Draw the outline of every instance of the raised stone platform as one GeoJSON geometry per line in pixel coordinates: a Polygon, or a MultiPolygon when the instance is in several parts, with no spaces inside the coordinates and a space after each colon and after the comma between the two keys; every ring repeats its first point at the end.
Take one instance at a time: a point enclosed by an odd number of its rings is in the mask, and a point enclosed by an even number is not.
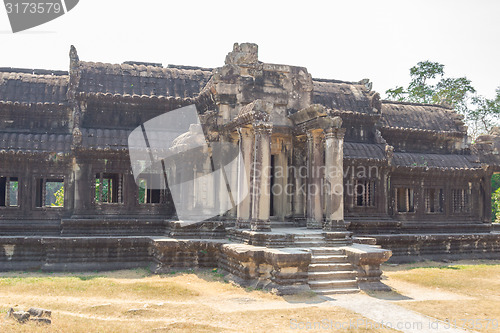
{"type": "Polygon", "coordinates": [[[117,236],[139,236],[159,234],[159,235],[167,233],[168,221],[161,219],[155,219],[115,218],[109,218],[98,217],[94,218],[61,219],[61,236],[106,236],[110,235],[117,236]]]}
{"type": "Polygon", "coordinates": [[[66,271],[112,270],[134,268],[147,266],[150,259],[150,247],[151,239],[147,237],[46,237],[35,236],[31,237],[0,237],[0,270],[4,271],[19,270],[66,271]]]}
{"type": "Polygon", "coordinates": [[[350,216],[345,218],[348,226],[348,230],[357,235],[388,234],[418,234],[427,233],[431,234],[448,233],[466,234],[477,233],[488,233],[493,230],[492,224],[479,221],[463,221],[459,220],[449,221],[403,221],[394,219],[388,216],[350,216]]]}
{"type": "Polygon", "coordinates": [[[392,262],[409,262],[427,260],[441,260],[445,259],[449,260],[468,259],[500,259],[500,233],[454,234],[414,234],[374,235],[370,236],[376,239],[377,244],[383,248],[391,250],[393,254],[390,260],[392,262]]]}
{"type": "MultiPolygon", "coordinates": [[[[310,285],[323,285],[322,293],[344,292],[346,288],[350,290],[357,289],[356,275],[363,277],[364,271],[355,260],[351,260],[350,251],[356,251],[357,246],[305,248],[301,247],[270,248],[231,242],[227,240],[175,239],[167,237],[0,237],[0,271],[23,270],[66,271],[115,270],[142,267],[148,267],[154,272],[163,273],[175,268],[191,268],[218,267],[227,272],[227,278],[245,286],[252,286],[273,290],[281,294],[288,294],[311,289],[310,285]],[[312,270],[310,274],[312,256],[316,258],[314,264],[325,264],[327,269],[312,270]],[[334,266],[341,264],[349,266],[347,273],[334,266]],[[329,253],[333,251],[341,256],[322,255],[325,251],[329,253]]],[[[376,270],[387,257],[367,254],[376,270]]],[[[386,256],[390,256],[390,251],[382,250],[374,246],[362,245],[367,253],[377,253],[385,251],[386,256]]]]}
{"type": "Polygon", "coordinates": [[[233,240],[250,245],[259,246],[264,246],[273,248],[292,247],[337,246],[342,246],[352,244],[352,233],[347,231],[326,231],[319,229],[308,229],[303,226],[298,228],[276,228],[269,231],[253,231],[245,229],[232,228],[228,229],[228,237],[233,240]]]}
{"type": "Polygon", "coordinates": [[[2,219],[0,222],[0,235],[3,236],[59,236],[60,234],[60,220],[44,220],[38,219],[28,220],[30,219],[12,220],[2,219]]]}

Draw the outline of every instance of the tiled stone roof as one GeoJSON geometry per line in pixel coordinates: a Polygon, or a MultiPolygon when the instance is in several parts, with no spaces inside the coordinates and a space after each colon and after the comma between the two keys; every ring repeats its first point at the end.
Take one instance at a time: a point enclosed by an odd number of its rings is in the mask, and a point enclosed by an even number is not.
{"type": "Polygon", "coordinates": [[[101,129],[82,129],[82,144],[83,148],[87,149],[96,150],[128,150],[128,136],[132,130],[101,129]]]}
{"type": "Polygon", "coordinates": [[[382,129],[394,129],[429,132],[465,133],[466,129],[461,116],[451,109],[439,105],[386,101],[382,101],[382,117],[380,121],[382,129]]]}
{"type": "Polygon", "coordinates": [[[394,153],[393,162],[395,166],[404,167],[415,167],[435,169],[457,170],[461,169],[465,170],[480,169],[481,165],[477,156],[473,155],[442,154],[431,154],[409,153],[399,153],[394,153]]]}
{"type": "Polygon", "coordinates": [[[27,133],[5,132],[0,132],[0,152],[3,153],[9,152],[14,153],[48,153],[46,152],[55,153],[67,153],[71,151],[72,136],[68,134],[35,134],[27,133]]]}
{"type": "Polygon", "coordinates": [[[206,70],[196,69],[165,68],[158,66],[147,66],[143,64],[110,64],[79,61],[79,68],[81,75],[78,88],[78,92],[91,93],[97,93],[126,95],[151,96],[168,96],[184,98],[189,97],[196,97],[209,80],[211,76],[211,72],[206,70]]]}
{"type": "Polygon", "coordinates": [[[349,159],[363,159],[384,160],[386,159],[385,148],[385,144],[372,144],[364,143],[344,142],[344,158],[349,159]]]}
{"type": "Polygon", "coordinates": [[[333,110],[346,111],[353,111],[363,113],[373,113],[373,108],[368,91],[363,84],[333,80],[317,79],[313,79],[313,104],[321,104],[333,110]]]}
{"type": "Polygon", "coordinates": [[[4,102],[33,103],[45,103],[56,104],[68,102],[66,94],[68,88],[69,78],[67,72],[58,71],[32,70],[9,68],[0,68],[0,100],[4,102]]]}

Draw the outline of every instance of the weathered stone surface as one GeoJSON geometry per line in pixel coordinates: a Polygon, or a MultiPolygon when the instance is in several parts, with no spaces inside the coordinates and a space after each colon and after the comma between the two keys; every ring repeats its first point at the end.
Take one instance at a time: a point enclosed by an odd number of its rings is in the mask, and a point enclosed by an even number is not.
{"type": "Polygon", "coordinates": [[[448,259],[452,260],[461,259],[496,259],[500,258],[500,234],[496,233],[479,233],[477,234],[413,234],[391,235],[374,235],[373,237],[377,239],[377,244],[387,249],[391,250],[393,254],[390,262],[409,262],[427,260],[433,260],[448,259]]]}
{"type": "Polygon", "coordinates": [[[38,324],[43,324],[50,325],[52,323],[51,319],[45,318],[40,318],[34,317],[36,318],[31,317],[30,319],[29,317],[29,321],[34,322],[38,324]]]}
{"type": "Polygon", "coordinates": [[[51,317],[52,312],[50,310],[38,308],[30,308],[28,311],[32,317],[51,317]]]}
{"type": "Polygon", "coordinates": [[[307,272],[310,261],[311,254],[305,251],[290,249],[272,249],[241,244],[227,244],[222,246],[221,250],[220,267],[230,273],[239,284],[272,290],[274,289],[281,294],[287,294],[308,289],[307,282],[308,281],[307,272]]]}
{"type": "Polygon", "coordinates": [[[12,308],[10,308],[7,313],[6,318],[7,319],[12,317],[20,323],[25,323],[29,321],[41,324],[51,324],[51,319],[47,318],[51,316],[51,311],[49,310],[37,308],[31,308],[27,311],[16,311],[12,308]]]}
{"type": "MultiPolygon", "coordinates": [[[[75,47],[71,47],[69,72],[6,68],[0,68],[0,234],[0,270],[40,269],[46,271],[108,270],[147,266],[160,273],[175,267],[223,267],[244,285],[250,283],[284,292],[307,286],[307,258],[297,248],[316,246],[345,247],[363,283],[375,285],[380,279],[379,266],[389,252],[352,244],[352,235],[373,236],[377,243],[394,251],[393,261],[438,258],[498,257],[500,234],[491,233],[491,175],[500,171],[500,130],[479,138],[470,146],[462,117],[446,106],[382,101],[367,78],[357,82],[313,78],[304,67],[259,62],[257,44],[236,43],[221,67],[215,69],[136,62],[109,64],[80,61],[75,47]],[[167,112],[195,104],[200,121],[189,124],[189,130],[175,140],[173,150],[192,148],[193,141],[207,144],[207,156],[202,162],[170,163],[166,171],[182,184],[183,204],[191,210],[217,212],[220,216],[196,216],[197,223],[183,226],[173,201],[172,182],[169,189],[138,188],[137,176],[132,173],[128,137],[131,131],[167,112]],[[234,144],[243,153],[219,181],[182,182],[185,170],[193,180],[217,167],[214,163],[214,143],[234,144]],[[53,208],[53,195],[45,186],[53,180],[64,183],[64,206],[53,208]],[[317,235],[274,231],[280,227],[306,227],[319,230],[317,235]],[[230,193],[231,201],[216,203],[219,193],[230,193]],[[103,180],[112,183],[103,198],[103,180]],[[282,188],[280,194],[273,192],[274,187],[282,188]]],[[[373,240],[360,237],[354,242],[373,244],[373,240]]]]}
{"type": "Polygon", "coordinates": [[[151,260],[152,270],[158,273],[167,272],[173,268],[199,268],[217,267],[220,253],[220,249],[224,241],[196,240],[186,240],[163,238],[152,238],[149,249],[150,256],[149,261],[151,260]]]}
{"type": "Polygon", "coordinates": [[[342,248],[345,252],[350,262],[357,268],[358,273],[357,277],[360,289],[373,290],[390,290],[391,288],[381,283],[381,278],[382,272],[380,268],[381,264],[389,259],[392,254],[390,250],[386,250],[375,246],[362,244],[354,244],[350,246],[342,248]]]}
{"type": "Polygon", "coordinates": [[[30,313],[25,311],[13,311],[12,313],[11,311],[11,316],[16,320],[21,323],[24,323],[30,319],[30,313]]]}

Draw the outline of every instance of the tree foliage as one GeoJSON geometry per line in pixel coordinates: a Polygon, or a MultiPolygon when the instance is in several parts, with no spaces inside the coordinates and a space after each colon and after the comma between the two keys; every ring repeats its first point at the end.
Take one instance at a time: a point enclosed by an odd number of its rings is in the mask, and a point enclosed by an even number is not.
{"type": "Polygon", "coordinates": [[[500,223],[500,174],[494,174],[491,181],[492,187],[492,221],[495,222],[500,223]]]}
{"type": "Polygon", "coordinates": [[[64,186],[61,186],[54,194],[55,198],[55,202],[51,204],[52,206],[57,207],[63,207],[64,205],[64,186]]]}
{"type": "Polygon", "coordinates": [[[476,107],[470,110],[468,117],[470,122],[473,122],[476,128],[484,129],[484,132],[490,133],[494,127],[499,125],[500,113],[500,86],[496,90],[496,97],[493,99],[487,99],[481,96],[475,96],[472,101],[476,107]]]}
{"type": "Polygon", "coordinates": [[[500,86],[497,90],[497,94],[495,98],[490,100],[478,95],[470,80],[465,77],[453,78],[445,77],[444,65],[437,62],[427,61],[420,61],[418,64],[410,69],[410,82],[406,88],[399,86],[386,91],[387,98],[391,100],[422,103],[445,104],[452,107],[458,112],[464,116],[465,121],[469,127],[471,136],[475,137],[481,134],[490,133],[493,127],[499,124],[500,108],[500,86]]]}
{"type": "MultiPolygon", "coordinates": [[[[492,99],[488,99],[482,96],[476,94],[476,90],[472,85],[470,80],[465,77],[453,78],[445,77],[444,65],[437,62],[433,62],[428,61],[422,61],[410,69],[410,82],[407,87],[399,86],[386,91],[387,99],[392,100],[419,103],[445,104],[453,107],[456,111],[464,116],[464,119],[469,128],[469,134],[474,138],[482,134],[489,134],[493,132],[494,127],[500,125],[500,86],[496,90],[496,96],[492,99]]],[[[492,178],[492,216],[494,221],[500,222],[500,174],[495,174],[492,178]]]]}

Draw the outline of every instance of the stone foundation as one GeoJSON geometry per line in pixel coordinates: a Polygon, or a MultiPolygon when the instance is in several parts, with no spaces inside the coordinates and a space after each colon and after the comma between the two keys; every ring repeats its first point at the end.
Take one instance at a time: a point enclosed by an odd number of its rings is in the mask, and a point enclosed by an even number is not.
{"type": "Polygon", "coordinates": [[[221,247],[225,241],[205,240],[195,240],[164,238],[151,238],[149,246],[150,254],[151,270],[157,273],[164,273],[173,268],[209,268],[218,267],[219,260],[221,251],[221,247]]]}
{"type": "Polygon", "coordinates": [[[393,254],[389,262],[400,263],[427,260],[449,260],[472,259],[500,259],[500,234],[496,233],[478,233],[476,234],[415,234],[373,235],[372,237],[376,239],[378,245],[386,249],[391,250],[393,254]]]}
{"type": "MultiPolygon", "coordinates": [[[[127,237],[0,237],[0,271],[22,270],[61,271],[98,271],[149,267],[153,272],[164,273],[176,268],[219,268],[227,272],[227,278],[241,285],[272,290],[280,294],[286,294],[309,290],[308,279],[308,272],[311,261],[311,249],[306,247],[295,247],[273,248],[237,243],[230,239],[177,239],[166,237],[131,236],[127,237]]],[[[451,234],[413,235],[379,235],[371,237],[353,237],[354,244],[335,247],[324,245],[316,245],[315,249],[341,250],[357,273],[357,281],[361,289],[379,290],[387,287],[379,282],[381,275],[380,264],[393,255],[389,262],[409,262],[421,260],[462,259],[500,259],[500,233],[459,235],[451,234]],[[376,240],[378,246],[371,245],[376,240]]]]}
{"type": "Polygon", "coordinates": [[[364,244],[354,244],[351,246],[342,248],[345,252],[351,264],[357,268],[358,275],[357,277],[359,289],[368,290],[382,290],[389,291],[391,288],[382,283],[381,280],[382,270],[380,269],[380,265],[391,257],[391,251],[364,244]]]}
{"type": "MultiPolygon", "coordinates": [[[[227,272],[227,278],[243,286],[249,286],[271,290],[279,294],[289,294],[309,290],[308,279],[308,271],[311,260],[311,250],[306,248],[270,248],[230,242],[226,240],[176,239],[166,237],[0,237],[0,271],[25,270],[39,270],[47,272],[102,271],[147,267],[155,273],[165,273],[176,268],[220,268],[227,272]]],[[[367,253],[374,249],[377,253],[385,251],[372,246],[363,245],[367,253]]],[[[340,249],[349,255],[349,251],[356,252],[357,248],[350,250],[351,246],[330,249],[340,249]]],[[[381,276],[369,275],[375,280],[381,276]]],[[[378,265],[372,259],[369,264],[378,265]]],[[[355,267],[357,261],[351,260],[355,267]]]]}
{"type": "Polygon", "coordinates": [[[115,237],[0,237],[0,271],[23,270],[62,271],[82,271],[127,269],[147,266],[150,260],[150,238],[144,237],[125,237],[121,238],[115,237]]]}
{"type": "Polygon", "coordinates": [[[167,230],[168,222],[162,219],[150,219],[116,218],[108,219],[100,217],[95,218],[65,219],[61,219],[61,236],[106,236],[110,235],[117,236],[139,236],[159,234],[164,234],[167,230]]]}
{"type": "Polygon", "coordinates": [[[233,280],[237,283],[244,286],[251,286],[255,288],[264,288],[268,290],[274,290],[281,294],[289,294],[301,291],[309,290],[307,273],[311,257],[310,252],[304,250],[288,248],[286,249],[272,249],[242,244],[224,244],[221,249],[221,255],[219,264],[221,268],[230,273],[229,278],[233,280]]]}

